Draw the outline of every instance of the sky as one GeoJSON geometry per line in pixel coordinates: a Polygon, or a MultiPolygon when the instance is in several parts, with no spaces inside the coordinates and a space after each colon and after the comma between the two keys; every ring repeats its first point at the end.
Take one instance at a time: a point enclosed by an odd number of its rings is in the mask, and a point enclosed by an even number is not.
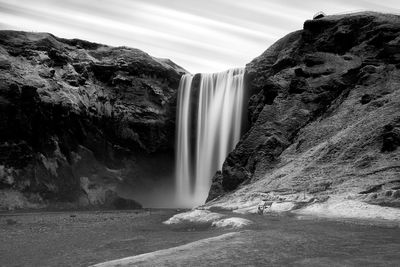
{"type": "Polygon", "coordinates": [[[41,32],[49,32],[57,36],[67,38],[77,38],[114,46],[127,46],[140,49],[155,57],[168,58],[192,73],[221,71],[235,67],[242,67],[264,51],[278,39],[291,32],[302,28],[304,21],[311,18],[318,10],[330,14],[354,12],[368,10],[400,14],[400,0],[336,0],[332,1],[318,0],[157,0],[0,0],[0,29],[8,29],[41,32]]]}

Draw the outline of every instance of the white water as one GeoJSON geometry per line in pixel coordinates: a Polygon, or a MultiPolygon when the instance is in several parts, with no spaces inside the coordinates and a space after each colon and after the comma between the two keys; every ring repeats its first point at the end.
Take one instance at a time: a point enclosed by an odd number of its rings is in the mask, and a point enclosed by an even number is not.
{"type": "Polygon", "coordinates": [[[216,171],[221,169],[223,163],[229,152],[233,150],[240,138],[242,123],[243,104],[244,98],[243,81],[244,69],[233,69],[225,72],[209,74],[201,74],[200,84],[199,88],[192,88],[193,75],[184,75],[181,79],[178,91],[176,143],[176,188],[177,204],[186,207],[192,207],[204,203],[208,195],[212,178],[216,171]]]}

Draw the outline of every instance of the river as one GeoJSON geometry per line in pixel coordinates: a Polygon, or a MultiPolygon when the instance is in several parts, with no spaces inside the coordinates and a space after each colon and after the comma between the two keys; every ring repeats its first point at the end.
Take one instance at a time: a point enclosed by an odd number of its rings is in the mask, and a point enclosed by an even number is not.
{"type": "MultiPolygon", "coordinates": [[[[206,226],[197,227],[192,225],[170,226],[161,223],[178,212],[174,210],[155,210],[121,211],[104,211],[5,213],[0,214],[0,266],[86,266],[97,263],[183,245],[203,239],[222,235],[232,232],[237,232],[234,236],[216,241],[211,240],[207,245],[197,246],[195,242],[192,247],[173,252],[173,260],[157,258],[157,265],[173,266],[177,264],[184,266],[358,266],[400,266],[400,228],[393,225],[380,223],[332,221],[310,218],[299,218],[292,216],[271,216],[249,215],[243,216],[255,222],[252,226],[239,230],[217,229],[206,226]]],[[[142,266],[151,266],[156,262],[141,262],[142,266]]]]}

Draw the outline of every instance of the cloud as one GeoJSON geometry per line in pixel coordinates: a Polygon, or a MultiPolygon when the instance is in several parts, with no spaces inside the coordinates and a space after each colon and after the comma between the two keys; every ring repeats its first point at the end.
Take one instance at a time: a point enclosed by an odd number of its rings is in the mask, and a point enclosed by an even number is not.
{"type": "Polygon", "coordinates": [[[304,20],[311,18],[314,13],[321,10],[328,14],[362,10],[373,10],[387,12],[400,12],[397,0],[390,0],[378,2],[367,0],[337,0],[333,1],[305,0],[301,2],[294,0],[248,0],[244,1],[218,0],[201,1],[195,0],[68,0],[61,1],[47,0],[0,0],[0,28],[50,32],[58,36],[68,38],[79,38],[116,46],[123,45],[138,48],[154,56],[168,58],[192,72],[213,72],[244,65],[267,49],[272,43],[289,32],[302,28],[304,20]]]}

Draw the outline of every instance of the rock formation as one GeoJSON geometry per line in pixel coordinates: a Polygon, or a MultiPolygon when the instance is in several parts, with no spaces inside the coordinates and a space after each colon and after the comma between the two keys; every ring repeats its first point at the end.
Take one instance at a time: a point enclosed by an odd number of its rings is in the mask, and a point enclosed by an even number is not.
{"type": "Polygon", "coordinates": [[[329,16],[306,21],[303,29],[287,35],[246,66],[245,82],[250,95],[248,112],[249,128],[235,149],[224,162],[223,169],[214,176],[208,200],[219,199],[220,203],[237,198],[249,199],[256,195],[267,199],[274,194],[276,199],[289,194],[301,194],[317,197],[344,194],[372,203],[396,206],[400,204],[400,47],[400,17],[395,15],[369,13],[329,16]]]}
{"type": "Polygon", "coordinates": [[[131,187],[140,191],[157,180],[172,174],[176,92],[181,75],[187,72],[169,60],[155,58],[139,50],[125,47],[111,47],[76,39],[70,40],[58,38],[50,34],[9,31],[0,31],[0,209],[39,207],[48,205],[64,207],[91,206],[106,206],[112,208],[135,208],[141,205],[127,198],[122,189],[131,187]]]}
{"type": "MultiPolygon", "coordinates": [[[[228,155],[221,172],[215,174],[208,199],[212,203],[227,203],[233,200],[253,201],[262,199],[269,202],[285,198],[296,199],[303,195],[301,203],[268,207],[278,209],[304,205],[316,198],[322,200],[334,195],[344,195],[370,203],[391,206],[400,206],[400,16],[366,12],[346,15],[317,17],[304,23],[304,29],[287,35],[246,66],[245,83],[249,98],[248,107],[248,128],[233,152],[228,155]]],[[[85,41],[60,39],[50,34],[7,31],[0,31],[0,209],[40,207],[88,207],[132,208],[141,206],[136,201],[150,189],[172,180],[176,93],[180,78],[186,71],[169,60],[154,58],[139,50],[125,47],[110,47],[85,41]]],[[[193,86],[198,86],[199,76],[195,75],[193,86]]]]}

